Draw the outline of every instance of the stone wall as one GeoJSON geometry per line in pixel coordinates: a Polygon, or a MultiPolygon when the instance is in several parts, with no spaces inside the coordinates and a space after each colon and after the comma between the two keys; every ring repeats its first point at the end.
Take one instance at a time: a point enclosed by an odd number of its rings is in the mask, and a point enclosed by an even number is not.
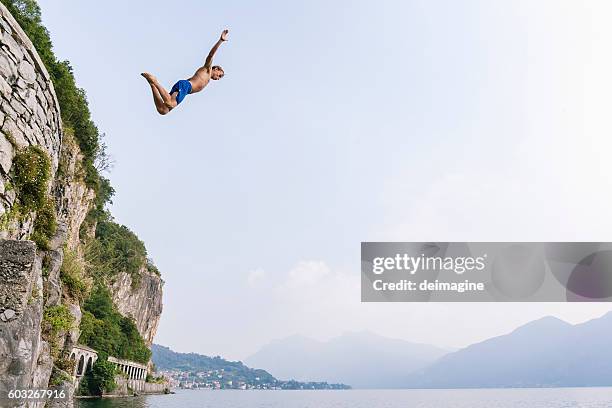
{"type": "Polygon", "coordinates": [[[140,393],[143,394],[162,394],[169,393],[170,391],[170,387],[169,383],[144,383],[144,385],[140,393]]]}
{"type": "MultiPolygon", "coordinates": [[[[48,73],[31,42],[5,7],[0,4],[0,212],[0,216],[12,208],[15,198],[14,191],[8,188],[13,158],[17,150],[32,145],[38,145],[46,151],[51,160],[53,174],[57,170],[62,140],[62,127],[58,102],[48,73]]],[[[11,238],[20,239],[26,237],[31,231],[32,223],[22,223],[0,232],[0,238],[11,238]]]]}
{"type": "Polygon", "coordinates": [[[168,383],[148,383],[142,380],[129,380],[119,374],[115,379],[117,386],[111,393],[105,394],[105,396],[125,396],[151,394],[166,394],[170,392],[170,387],[168,383]]]}

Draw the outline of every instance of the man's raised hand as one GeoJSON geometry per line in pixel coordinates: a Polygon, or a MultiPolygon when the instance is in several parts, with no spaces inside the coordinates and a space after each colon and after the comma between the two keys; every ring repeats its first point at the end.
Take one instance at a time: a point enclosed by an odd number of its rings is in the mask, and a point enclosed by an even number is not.
{"type": "Polygon", "coordinates": [[[229,30],[227,29],[226,29],[222,31],[220,38],[221,41],[226,41],[228,40],[227,36],[228,37],[229,30]]]}

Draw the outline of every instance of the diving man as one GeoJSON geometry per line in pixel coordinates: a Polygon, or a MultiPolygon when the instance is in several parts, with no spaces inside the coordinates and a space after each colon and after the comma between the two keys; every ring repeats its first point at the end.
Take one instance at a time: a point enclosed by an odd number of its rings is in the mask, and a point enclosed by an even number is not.
{"type": "Polygon", "coordinates": [[[155,105],[157,110],[161,115],[165,115],[182,102],[186,95],[199,92],[207,86],[210,80],[220,80],[224,75],[224,71],[220,66],[212,65],[214,55],[222,43],[227,41],[228,31],[226,28],[221,34],[219,39],[212,48],[207,57],[203,66],[197,69],[193,76],[185,80],[180,80],[175,83],[169,93],[164,87],[160,85],[155,76],[149,73],[145,72],[141,74],[148,82],[151,88],[155,105]]]}

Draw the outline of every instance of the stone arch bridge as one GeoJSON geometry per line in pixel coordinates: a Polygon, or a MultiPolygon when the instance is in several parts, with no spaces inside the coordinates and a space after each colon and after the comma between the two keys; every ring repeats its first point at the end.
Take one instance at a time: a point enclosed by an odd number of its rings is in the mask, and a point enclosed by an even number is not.
{"type": "MultiPolygon", "coordinates": [[[[115,365],[115,367],[126,375],[127,384],[133,391],[146,391],[145,385],[147,373],[147,366],[143,364],[127,360],[124,360],[109,356],[108,361],[115,365]]],[[[78,384],[89,368],[91,368],[98,358],[97,352],[95,350],[83,345],[77,345],[72,348],[70,355],[70,360],[75,361],[72,375],[78,384]]]]}

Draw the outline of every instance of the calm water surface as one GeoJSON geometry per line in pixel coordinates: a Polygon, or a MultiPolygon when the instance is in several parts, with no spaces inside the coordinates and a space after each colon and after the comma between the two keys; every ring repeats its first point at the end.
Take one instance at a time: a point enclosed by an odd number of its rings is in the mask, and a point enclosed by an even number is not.
{"type": "Polygon", "coordinates": [[[587,408],[612,408],[612,388],[566,388],[564,389],[506,389],[484,390],[359,390],[337,391],[234,391],[178,390],[176,394],[109,399],[81,400],[76,404],[76,408],[570,408],[574,407],[587,408]]]}

